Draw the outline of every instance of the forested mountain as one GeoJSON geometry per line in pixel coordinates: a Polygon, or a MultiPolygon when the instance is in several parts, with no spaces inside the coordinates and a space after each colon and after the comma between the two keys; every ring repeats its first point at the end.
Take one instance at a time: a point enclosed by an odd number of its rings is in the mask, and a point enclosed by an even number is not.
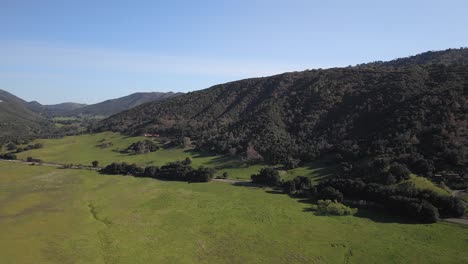
{"type": "Polygon", "coordinates": [[[372,157],[383,156],[399,160],[422,174],[429,174],[436,170],[466,168],[468,143],[467,122],[468,67],[466,63],[468,54],[467,48],[437,52],[432,52],[384,63],[374,63],[352,67],[286,73],[270,77],[249,79],[217,85],[207,89],[190,93],[163,101],[143,105],[116,115],[102,121],[96,130],[110,130],[123,132],[128,134],[157,133],[170,136],[189,137],[195,142],[198,148],[218,153],[245,154],[247,150],[260,153],[263,158],[272,163],[285,162],[292,159],[307,161],[326,154],[334,154],[341,160],[356,160],[372,157]]]}
{"type": "Polygon", "coordinates": [[[51,123],[39,115],[28,109],[27,105],[28,103],[21,99],[5,91],[0,90],[0,142],[4,142],[11,139],[25,138],[34,135],[39,135],[48,133],[52,128],[51,123]]]}
{"type": "Polygon", "coordinates": [[[98,115],[109,116],[132,108],[145,103],[162,100],[180,95],[183,93],[177,93],[169,92],[165,93],[159,92],[149,92],[147,93],[136,93],[123,97],[115,99],[109,100],[99,103],[79,108],[73,111],[66,112],[66,115],[98,115]]]}

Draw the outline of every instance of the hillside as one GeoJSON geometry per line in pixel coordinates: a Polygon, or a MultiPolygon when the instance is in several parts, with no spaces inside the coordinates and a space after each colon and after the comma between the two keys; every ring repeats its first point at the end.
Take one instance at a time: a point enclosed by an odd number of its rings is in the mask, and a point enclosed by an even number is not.
{"type": "Polygon", "coordinates": [[[0,142],[3,142],[9,139],[25,138],[30,136],[42,134],[49,132],[51,128],[49,122],[37,114],[27,108],[27,102],[5,91],[0,90],[0,142]]]}
{"type": "Polygon", "coordinates": [[[177,96],[182,93],[176,93],[170,92],[166,93],[156,92],[150,92],[148,93],[136,93],[123,97],[115,99],[109,100],[99,103],[78,108],[72,111],[67,112],[66,115],[98,115],[109,116],[118,113],[122,111],[127,110],[145,103],[163,100],[169,98],[177,96]]]}
{"type": "Polygon", "coordinates": [[[249,149],[254,149],[271,163],[286,162],[291,159],[312,160],[327,153],[340,154],[338,160],[355,160],[367,157],[385,156],[405,163],[420,174],[431,174],[434,170],[453,169],[466,169],[468,138],[466,127],[468,72],[466,49],[446,51],[426,53],[416,56],[385,63],[372,64],[353,67],[287,73],[269,77],[248,79],[214,86],[208,89],[190,93],[161,102],[150,103],[116,115],[102,121],[97,130],[112,130],[134,135],[150,132],[179,137],[187,136],[197,143],[198,148],[218,153],[243,154],[249,149]]]}

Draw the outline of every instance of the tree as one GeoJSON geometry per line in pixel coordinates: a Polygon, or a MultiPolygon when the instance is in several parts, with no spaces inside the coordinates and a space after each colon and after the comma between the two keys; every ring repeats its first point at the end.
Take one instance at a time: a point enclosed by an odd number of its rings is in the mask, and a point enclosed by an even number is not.
{"type": "Polygon", "coordinates": [[[222,177],[223,179],[227,179],[229,176],[228,172],[223,172],[222,177]]]}
{"type": "Polygon", "coordinates": [[[160,147],[154,142],[150,140],[142,140],[144,141],[139,141],[132,144],[126,149],[126,152],[131,153],[143,154],[146,153],[150,152],[154,152],[160,149],[160,147]]]}
{"type": "Polygon", "coordinates": [[[430,203],[424,200],[423,200],[420,205],[418,212],[418,217],[422,222],[431,223],[436,223],[439,219],[439,212],[437,208],[430,203]]]}
{"type": "Polygon", "coordinates": [[[186,177],[187,181],[194,182],[206,182],[210,181],[213,177],[215,171],[211,168],[201,167],[199,169],[190,171],[187,175],[186,177]]]}
{"type": "Polygon", "coordinates": [[[43,148],[44,145],[41,143],[37,143],[33,145],[33,147],[34,149],[38,149],[43,148]]]}
{"type": "Polygon", "coordinates": [[[99,161],[96,160],[92,162],[92,166],[95,168],[97,168],[99,165],[99,161]]]}
{"type": "Polygon", "coordinates": [[[7,143],[7,150],[9,151],[13,151],[17,149],[17,145],[12,142],[11,141],[8,145],[7,143]]]}
{"type": "Polygon", "coordinates": [[[300,162],[300,160],[298,159],[296,159],[289,157],[285,164],[285,168],[289,170],[292,169],[297,168],[299,166],[300,162]]]}
{"type": "Polygon", "coordinates": [[[343,194],[338,190],[332,187],[326,187],[319,191],[318,196],[319,199],[324,200],[330,200],[340,202],[342,202],[343,198],[343,194]]]}
{"type": "Polygon", "coordinates": [[[280,183],[281,178],[280,180],[279,172],[271,168],[262,168],[259,174],[255,174],[251,176],[252,182],[257,184],[261,184],[273,186],[278,186],[280,183]]]}
{"type": "Polygon", "coordinates": [[[184,161],[182,161],[183,166],[184,165],[191,165],[192,163],[192,162],[191,158],[187,157],[187,159],[186,157],[184,161]]]}
{"type": "Polygon", "coordinates": [[[392,174],[396,179],[398,182],[402,180],[408,180],[410,177],[410,171],[407,167],[406,165],[398,163],[394,163],[392,164],[391,164],[388,172],[392,174]]]}
{"type": "Polygon", "coordinates": [[[146,167],[145,170],[144,175],[145,177],[154,178],[158,178],[159,168],[155,166],[149,166],[151,167],[146,167]]]}

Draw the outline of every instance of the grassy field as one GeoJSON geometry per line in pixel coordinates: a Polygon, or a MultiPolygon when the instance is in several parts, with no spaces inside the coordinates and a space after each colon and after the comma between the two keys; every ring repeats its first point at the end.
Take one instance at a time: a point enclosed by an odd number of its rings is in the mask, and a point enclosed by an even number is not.
{"type": "Polygon", "coordinates": [[[449,190],[443,188],[437,185],[431,181],[429,179],[412,174],[411,176],[410,174],[410,179],[399,184],[403,184],[406,182],[410,182],[414,183],[415,187],[419,189],[426,189],[431,190],[442,195],[449,195],[451,194],[449,190]]]}
{"type": "Polygon", "coordinates": [[[265,189],[241,187],[222,183],[191,184],[179,182],[168,182],[122,176],[108,176],[89,171],[55,169],[50,167],[0,162],[0,253],[1,263],[344,263],[468,263],[468,228],[446,223],[428,225],[399,223],[376,215],[366,218],[356,216],[342,217],[316,216],[307,210],[312,206],[283,195],[269,193],[265,189]]]}
{"type": "MultiPolygon", "coordinates": [[[[202,166],[212,167],[218,170],[217,174],[220,175],[225,171],[229,173],[229,177],[235,179],[250,179],[251,175],[257,172],[266,165],[249,165],[245,162],[237,158],[218,156],[194,152],[188,149],[177,148],[163,149],[152,153],[137,155],[123,154],[118,151],[123,150],[133,143],[147,138],[141,137],[127,137],[119,134],[108,132],[103,133],[66,137],[59,139],[50,139],[36,140],[35,143],[40,142],[44,144],[44,148],[35,150],[28,151],[18,154],[18,159],[25,159],[28,157],[38,158],[44,161],[51,162],[72,164],[90,165],[92,161],[98,160],[101,166],[107,165],[113,162],[122,162],[135,163],[140,166],[163,165],[169,162],[180,160],[190,157],[195,167],[202,166]],[[101,148],[97,146],[103,140],[114,144],[108,148],[101,148]]],[[[299,175],[317,178],[323,177],[328,171],[321,165],[316,163],[282,173],[285,178],[291,178],[299,175]]]]}

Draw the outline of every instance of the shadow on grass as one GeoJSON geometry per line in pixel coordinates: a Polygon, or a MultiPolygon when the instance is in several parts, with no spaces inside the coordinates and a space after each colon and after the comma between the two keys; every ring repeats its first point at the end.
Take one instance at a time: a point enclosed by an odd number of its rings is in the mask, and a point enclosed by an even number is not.
{"type": "Polygon", "coordinates": [[[419,222],[402,217],[393,215],[383,210],[379,209],[367,209],[363,208],[358,210],[358,211],[354,216],[359,218],[363,218],[371,220],[375,222],[382,223],[389,223],[410,224],[422,224],[419,222]]]}

